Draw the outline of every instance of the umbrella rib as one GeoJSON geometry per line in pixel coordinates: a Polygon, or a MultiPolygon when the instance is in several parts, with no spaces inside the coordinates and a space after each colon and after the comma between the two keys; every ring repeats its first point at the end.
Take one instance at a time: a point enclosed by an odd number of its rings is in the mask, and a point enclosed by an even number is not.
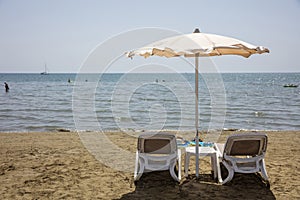
{"type": "Polygon", "coordinates": [[[215,47],[215,43],[211,41],[209,37],[207,36],[209,35],[204,34],[204,36],[212,45],[213,50],[215,47]]]}

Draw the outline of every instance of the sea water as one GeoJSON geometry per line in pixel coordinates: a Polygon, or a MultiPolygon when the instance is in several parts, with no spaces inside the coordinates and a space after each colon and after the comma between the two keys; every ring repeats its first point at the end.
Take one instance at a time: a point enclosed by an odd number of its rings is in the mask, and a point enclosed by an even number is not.
{"type": "MultiPolygon", "coordinates": [[[[0,91],[0,132],[73,130],[82,131],[137,130],[195,130],[195,79],[194,74],[185,73],[185,74],[53,74],[46,75],[34,74],[0,74],[0,82],[4,84],[0,91]],[[8,83],[10,88],[9,93],[5,91],[4,82],[8,83]]],[[[300,84],[300,73],[227,73],[223,74],[201,74],[199,78],[199,129],[204,131],[216,129],[274,130],[300,130],[300,86],[292,88],[282,87],[286,84],[300,84]]]]}

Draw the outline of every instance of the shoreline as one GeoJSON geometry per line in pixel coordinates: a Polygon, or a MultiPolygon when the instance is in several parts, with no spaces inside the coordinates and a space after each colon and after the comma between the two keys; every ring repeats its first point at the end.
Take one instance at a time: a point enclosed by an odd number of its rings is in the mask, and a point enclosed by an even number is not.
{"type": "MultiPolygon", "coordinates": [[[[58,199],[62,198],[71,199],[169,199],[192,199],[201,197],[203,199],[222,199],[226,198],[235,199],[255,199],[259,198],[270,199],[300,199],[300,174],[297,166],[300,161],[300,130],[298,131],[258,131],[268,133],[268,145],[266,157],[266,167],[270,180],[271,188],[267,189],[255,175],[247,175],[239,174],[227,185],[220,185],[211,180],[210,173],[210,162],[206,159],[201,160],[200,179],[196,180],[194,176],[195,167],[191,164],[188,178],[183,178],[179,184],[174,183],[168,172],[154,172],[143,175],[136,186],[133,182],[133,172],[126,172],[118,171],[105,165],[94,157],[84,146],[78,132],[34,132],[0,133],[0,195],[1,199],[47,199],[51,198],[58,199]]],[[[136,149],[136,138],[118,131],[104,133],[108,138],[123,149],[133,153],[136,149]]],[[[237,131],[223,131],[218,142],[224,142],[227,136],[237,131]]],[[[181,131],[179,136],[185,136],[181,131]]],[[[135,131],[132,135],[139,134],[135,131]]]]}
{"type": "MultiPolygon", "coordinates": [[[[177,132],[181,133],[192,132],[196,131],[194,129],[180,130],[171,129],[155,130],[132,129],[117,129],[97,130],[79,130],[64,128],[57,128],[57,129],[42,131],[36,131],[22,130],[8,131],[0,130],[0,134],[7,133],[57,133],[61,132],[78,133],[82,133],[87,132],[85,133],[94,132],[110,133],[121,132],[132,132],[136,133],[149,132],[155,132],[159,131],[168,132],[177,132]]],[[[300,128],[299,130],[295,129],[286,130],[276,129],[267,129],[263,130],[257,129],[248,129],[228,128],[222,128],[224,129],[216,130],[209,130],[210,133],[211,132],[300,132],[300,128]]],[[[209,132],[206,130],[199,130],[199,132],[207,134],[205,133],[209,132]]]]}

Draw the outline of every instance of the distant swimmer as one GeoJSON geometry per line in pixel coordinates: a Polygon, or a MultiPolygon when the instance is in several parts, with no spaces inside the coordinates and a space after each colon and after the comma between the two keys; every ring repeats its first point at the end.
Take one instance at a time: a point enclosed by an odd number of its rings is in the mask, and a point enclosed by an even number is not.
{"type": "Polygon", "coordinates": [[[9,91],[9,87],[7,83],[5,81],[4,83],[5,87],[5,91],[8,92],[9,91]]]}
{"type": "Polygon", "coordinates": [[[68,79],[68,83],[71,83],[71,81],[72,80],[68,79]]]}

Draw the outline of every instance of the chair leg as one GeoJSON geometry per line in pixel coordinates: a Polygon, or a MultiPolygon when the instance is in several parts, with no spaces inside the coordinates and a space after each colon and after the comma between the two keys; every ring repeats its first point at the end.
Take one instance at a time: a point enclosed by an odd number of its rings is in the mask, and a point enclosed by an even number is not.
{"type": "Polygon", "coordinates": [[[135,167],[134,172],[134,180],[138,179],[137,178],[139,166],[139,160],[138,156],[139,158],[138,153],[137,151],[136,153],[135,167]]]}
{"type": "Polygon", "coordinates": [[[224,182],[223,181],[221,176],[221,172],[219,160],[218,154],[214,154],[212,157],[213,166],[214,170],[214,176],[215,180],[217,177],[217,181],[220,183],[224,182]]]}
{"type": "Polygon", "coordinates": [[[178,149],[178,161],[177,159],[178,167],[178,178],[180,182],[181,178],[181,168],[182,164],[181,166],[182,161],[181,157],[182,153],[181,155],[181,151],[182,150],[178,149]]]}
{"type": "Polygon", "coordinates": [[[144,165],[143,161],[139,158],[139,155],[137,151],[136,154],[136,159],[135,166],[134,177],[134,181],[135,181],[139,180],[142,175],[144,171],[145,166],[144,165]]]}
{"type": "Polygon", "coordinates": [[[232,180],[232,179],[234,175],[234,171],[230,165],[229,167],[229,164],[225,162],[222,162],[223,164],[226,168],[228,172],[228,175],[225,180],[223,180],[222,184],[224,184],[232,180]]]}
{"type": "Polygon", "coordinates": [[[185,177],[187,177],[188,176],[188,172],[190,159],[190,155],[191,154],[187,153],[185,155],[185,163],[184,167],[185,173],[185,177]]]}
{"type": "Polygon", "coordinates": [[[262,177],[267,181],[268,181],[268,177],[265,165],[264,159],[262,159],[261,162],[261,167],[260,165],[262,177]]]}
{"type": "Polygon", "coordinates": [[[140,179],[144,171],[145,166],[144,165],[142,162],[139,162],[138,172],[135,178],[133,179],[136,181],[140,179]]]}
{"type": "Polygon", "coordinates": [[[179,182],[180,182],[180,180],[175,173],[176,160],[175,162],[174,160],[174,163],[173,161],[171,165],[170,163],[170,169],[169,167],[170,174],[174,180],[175,180],[179,182]]]}
{"type": "Polygon", "coordinates": [[[216,159],[215,154],[213,155],[211,155],[211,170],[213,173],[213,178],[216,179],[217,177],[216,163],[216,159]]]}

